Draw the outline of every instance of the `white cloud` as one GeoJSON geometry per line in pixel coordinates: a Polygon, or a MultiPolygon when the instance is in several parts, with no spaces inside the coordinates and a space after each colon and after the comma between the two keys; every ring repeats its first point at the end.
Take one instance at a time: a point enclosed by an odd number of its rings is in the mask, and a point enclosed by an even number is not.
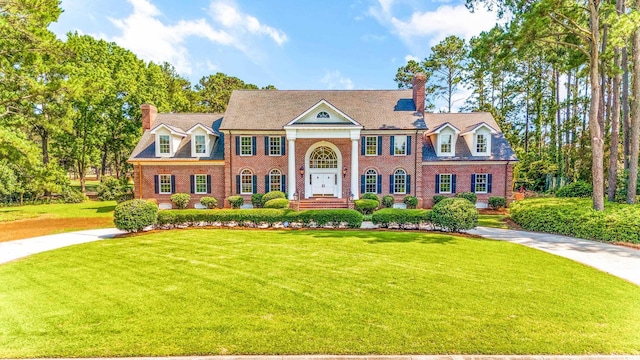
{"type": "Polygon", "coordinates": [[[231,30],[235,33],[239,32],[257,35],[266,35],[279,45],[285,43],[288,39],[287,35],[282,31],[261,23],[256,17],[243,13],[240,11],[234,1],[230,0],[215,0],[210,3],[209,13],[213,19],[225,27],[231,30]]]}
{"type": "Polygon", "coordinates": [[[354,87],[353,81],[350,78],[342,76],[340,72],[336,70],[331,71],[327,71],[324,76],[320,81],[322,83],[326,85],[327,89],[341,89],[352,90],[354,87]]]}
{"type": "Polygon", "coordinates": [[[409,54],[404,57],[404,58],[406,62],[413,60],[417,62],[420,62],[421,60],[419,57],[409,54]]]}

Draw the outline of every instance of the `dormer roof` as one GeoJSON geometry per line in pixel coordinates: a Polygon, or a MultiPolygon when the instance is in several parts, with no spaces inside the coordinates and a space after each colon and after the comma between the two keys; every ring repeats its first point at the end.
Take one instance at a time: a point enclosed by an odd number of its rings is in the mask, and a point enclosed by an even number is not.
{"type": "Polygon", "coordinates": [[[150,133],[154,135],[161,129],[165,129],[169,131],[171,135],[181,136],[182,137],[186,137],[187,135],[183,130],[176,127],[165,124],[159,124],[150,130],[150,133]]]}
{"type": "Polygon", "coordinates": [[[439,125],[434,128],[429,132],[427,132],[427,135],[438,134],[443,130],[447,128],[453,130],[455,134],[459,134],[460,130],[449,122],[442,123],[444,124],[439,125]]]}
{"type": "Polygon", "coordinates": [[[186,134],[192,134],[194,131],[195,130],[199,129],[202,130],[209,135],[219,136],[217,135],[219,134],[214,133],[212,129],[200,123],[198,123],[194,125],[186,131],[186,134]]]}
{"type": "Polygon", "coordinates": [[[482,123],[475,124],[467,127],[463,133],[460,135],[462,136],[466,135],[470,133],[474,133],[476,132],[483,127],[490,131],[491,134],[496,134],[499,132],[485,122],[480,122],[482,123]]]}

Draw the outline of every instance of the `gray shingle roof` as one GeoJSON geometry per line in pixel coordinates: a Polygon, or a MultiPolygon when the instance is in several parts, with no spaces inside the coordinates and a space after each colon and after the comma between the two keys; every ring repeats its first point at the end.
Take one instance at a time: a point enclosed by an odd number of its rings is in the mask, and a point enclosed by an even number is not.
{"type": "Polygon", "coordinates": [[[422,161],[434,161],[453,160],[476,161],[488,160],[499,161],[517,161],[517,158],[506,139],[501,133],[491,135],[491,156],[472,156],[471,151],[463,137],[459,136],[457,139],[455,149],[455,156],[450,157],[444,156],[437,156],[434,145],[429,137],[426,137],[423,148],[422,157],[422,161]]]}

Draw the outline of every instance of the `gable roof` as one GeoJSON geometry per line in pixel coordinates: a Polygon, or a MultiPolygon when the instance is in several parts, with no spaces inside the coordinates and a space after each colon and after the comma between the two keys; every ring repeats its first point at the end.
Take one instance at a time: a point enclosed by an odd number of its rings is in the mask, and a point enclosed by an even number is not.
{"type": "Polygon", "coordinates": [[[436,161],[453,160],[476,161],[490,160],[497,161],[517,161],[517,157],[504,136],[500,134],[492,134],[491,147],[490,155],[486,156],[473,156],[466,142],[462,137],[458,137],[455,146],[455,156],[438,156],[434,145],[429,137],[425,137],[422,150],[422,161],[436,161]]]}
{"type": "Polygon", "coordinates": [[[320,102],[324,100],[361,125],[367,130],[376,129],[426,129],[422,114],[417,112],[412,99],[412,90],[237,90],[232,93],[221,127],[222,130],[254,130],[258,127],[262,130],[282,130],[284,126],[304,113],[320,102]]]}
{"type": "MultiPolygon", "coordinates": [[[[286,126],[299,125],[298,121],[302,119],[307,115],[317,109],[322,107],[323,105],[329,108],[337,113],[348,121],[343,124],[348,125],[353,125],[360,126],[360,124],[356,121],[330,103],[324,99],[322,99],[315,104],[304,112],[288,123],[287,122],[286,126]]],[[[315,122],[312,124],[328,124],[325,122],[315,122]]],[[[305,124],[310,124],[310,122],[305,122],[305,124]]]]}

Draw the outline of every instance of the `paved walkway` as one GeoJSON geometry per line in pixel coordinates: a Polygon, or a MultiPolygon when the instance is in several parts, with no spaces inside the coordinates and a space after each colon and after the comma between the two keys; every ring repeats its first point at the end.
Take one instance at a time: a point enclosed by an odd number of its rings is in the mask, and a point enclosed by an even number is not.
{"type": "Polygon", "coordinates": [[[625,279],[640,286],[640,250],[630,248],[622,246],[557,235],[542,233],[482,227],[477,227],[476,229],[468,231],[468,233],[488,238],[516,243],[537,249],[582,263],[618,277],[625,279]]]}
{"type": "Polygon", "coordinates": [[[31,255],[37,253],[77,244],[112,238],[114,236],[123,232],[114,228],[109,228],[105,229],[87,230],[58,234],[44,236],[12,241],[0,242],[0,264],[31,255]]]}

